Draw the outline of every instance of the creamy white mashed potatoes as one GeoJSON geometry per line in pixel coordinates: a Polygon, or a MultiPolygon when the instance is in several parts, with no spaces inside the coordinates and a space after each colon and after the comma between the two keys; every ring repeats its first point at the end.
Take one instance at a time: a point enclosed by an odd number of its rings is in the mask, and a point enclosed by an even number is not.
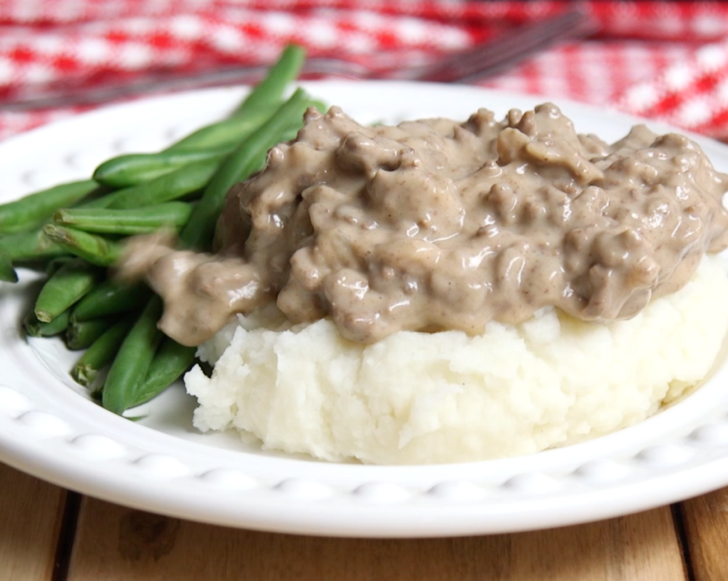
{"type": "Polygon", "coordinates": [[[606,434],[639,422],[701,380],[712,366],[728,327],[728,276],[720,257],[706,256],[690,282],[677,292],[655,300],[634,318],[605,325],[581,322],[553,309],[540,311],[534,319],[516,326],[490,322],[483,335],[473,336],[457,331],[435,333],[399,332],[369,346],[342,339],[331,320],[293,326],[267,312],[240,319],[200,347],[200,356],[216,365],[211,379],[197,366],[184,378],[188,391],[199,399],[193,425],[203,431],[233,429],[259,437],[264,448],[306,454],[332,461],[356,458],[366,463],[404,464],[470,461],[525,454],[606,434]]]}

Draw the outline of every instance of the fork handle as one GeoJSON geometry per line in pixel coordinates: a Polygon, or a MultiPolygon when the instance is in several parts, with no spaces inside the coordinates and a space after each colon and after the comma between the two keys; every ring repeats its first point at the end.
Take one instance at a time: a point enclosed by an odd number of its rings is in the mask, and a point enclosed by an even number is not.
{"type": "Polygon", "coordinates": [[[416,80],[439,82],[470,82],[493,75],[532,55],[545,50],[558,43],[586,36],[594,32],[595,26],[592,20],[584,13],[578,9],[569,11],[554,17],[534,22],[516,29],[507,31],[488,43],[458,52],[417,75],[416,80]]]}

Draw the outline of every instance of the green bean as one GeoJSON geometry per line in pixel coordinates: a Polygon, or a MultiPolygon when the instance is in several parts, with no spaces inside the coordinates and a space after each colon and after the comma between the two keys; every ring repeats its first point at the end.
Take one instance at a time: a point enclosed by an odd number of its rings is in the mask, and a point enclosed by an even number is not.
{"type": "Polygon", "coordinates": [[[112,200],[108,207],[116,209],[127,209],[159,204],[177,199],[196,191],[202,190],[208,183],[223,162],[223,158],[216,158],[187,165],[146,183],[112,194],[112,200]]]}
{"type": "Polygon", "coordinates": [[[0,245],[10,256],[13,261],[24,261],[41,260],[66,255],[69,253],[56,244],[45,235],[42,228],[38,228],[32,231],[6,236],[0,238],[0,245]]]}
{"type": "Polygon", "coordinates": [[[55,224],[70,226],[88,232],[127,235],[150,233],[164,227],[177,229],[183,226],[189,218],[192,208],[190,204],[182,202],[169,202],[161,205],[148,206],[138,209],[77,209],[59,210],[54,216],[55,224]]]}
{"type": "Polygon", "coordinates": [[[18,278],[12,264],[12,259],[8,251],[0,246],[0,281],[13,282],[13,283],[17,282],[18,278]]]}
{"type": "Polygon", "coordinates": [[[95,180],[105,185],[117,188],[136,186],[160,177],[189,164],[211,160],[220,160],[234,148],[235,143],[227,143],[219,147],[188,151],[166,151],[150,154],[129,154],[110,159],[96,168],[93,175],[95,180]]]}
{"type": "Polygon", "coordinates": [[[289,83],[296,79],[305,60],[306,52],[303,47],[293,44],[289,44],[285,48],[278,60],[270,69],[265,79],[258,84],[233,114],[235,116],[244,116],[257,110],[272,106],[274,110],[279,108],[282,95],[289,83]]]}
{"type": "Polygon", "coordinates": [[[94,178],[100,183],[116,187],[134,186],[163,175],[186,164],[215,156],[215,151],[222,155],[221,148],[230,150],[266,122],[280,104],[283,92],[288,84],[296,78],[305,57],[305,52],[301,47],[290,45],[283,52],[279,60],[269,71],[265,79],[255,87],[229,119],[217,122],[202,128],[180,140],[162,152],[154,154],[136,154],[119,156],[106,161],[94,171],[94,178]]]}
{"type": "Polygon", "coordinates": [[[117,282],[113,279],[106,279],[78,302],[73,311],[73,318],[78,321],[86,321],[101,317],[123,313],[141,308],[146,304],[152,295],[151,291],[146,285],[139,283],[131,286],[117,282]]]}
{"type": "Polygon", "coordinates": [[[156,325],[162,310],[162,303],[160,298],[155,296],[151,299],[123,342],[115,358],[110,370],[103,389],[102,402],[103,407],[117,414],[122,414],[137,398],[137,392],[144,382],[162,336],[156,325]]]}
{"type": "Polygon", "coordinates": [[[266,78],[253,89],[229,119],[213,124],[196,131],[169,147],[167,151],[187,150],[213,146],[223,143],[237,144],[262,125],[281,104],[283,94],[288,84],[297,77],[305,59],[305,51],[301,46],[287,45],[277,62],[269,70],[266,78]]]}
{"type": "MultiPolygon", "coordinates": [[[[29,261],[44,260],[66,256],[70,253],[46,236],[42,226],[29,231],[0,237],[0,249],[4,249],[13,261],[29,261]]],[[[100,207],[105,203],[110,203],[105,199],[111,196],[105,196],[84,202],[77,207],[100,207]]]]}
{"type": "Polygon", "coordinates": [[[124,318],[116,323],[93,342],[71,371],[71,375],[77,383],[86,386],[93,384],[99,372],[113,361],[116,354],[124,339],[132,326],[134,319],[130,318],[124,318]]]}
{"type": "Polygon", "coordinates": [[[164,339],[151,364],[145,380],[136,392],[136,397],[128,407],[132,408],[147,402],[158,395],[178,379],[183,373],[189,369],[195,358],[196,348],[184,346],[169,338],[164,339]]]}
{"type": "Polygon", "coordinates": [[[236,183],[246,178],[264,163],[265,155],[269,148],[278,143],[281,134],[295,122],[299,121],[302,114],[309,102],[302,90],[298,89],[287,102],[283,104],[269,120],[246,140],[231,154],[213,177],[206,189],[201,200],[191,218],[181,232],[180,239],[184,246],[197,249],[207,250],[212,239],[216,221],[223,207],[228,190],[236,183]]]}
{"type": "Polygon", "coordinates": [[[227,148],[231,151],[241,141],[247,137],[267,121],[282,102],[280,98],[274,100],[265,107],[257,111],[250,111],[243,116],[239,114],[231,118],[225,119],[206,126],[189,135],[166,149],[161,153],[178,153],[198,151],[208,148],[227,148]]]}
{"type": "Polygon", "coordinates": [[[18,200],[0,205],[0,234],[9,234],[24,231],[37,226],[48,219],[57,209],[72,205],[87,196],[99,186],[94,180],[83,180],[59,185],[27,195],[18,200]]]}
{"type": "Polygon", "coordinates": [[[57,335],[65,331],[69,324],[70,318],[70,309],[68,309],[49,322],[40,322],[32,310],[27,316],[24,321],[24,327],[28,336],[35,337],[49,337],[57,335]]]}
{"type": "Polygon", "coordinates": [[[123,244],[114,241],[78,230],[64,227],[53,224],[47,224],[43,230],[46,236],[62,248],[94,265],[106,267],[112,266],[120,257],[123,251],[123,244]]]}
{"type": "Polygon", "coordinates": [[[35,308],[35,313],[40,322],[50,322],[73,305],[95,285],[99,277],[100,271],[81,260],[76,260],[63,265],[53,276],[46,281],[36,301],[35,308]]]}
{"type": "Polygon", "coordinates": [[[67,348],[71,350],[78,350],[87,348],[107,330],[113,325],[114,320],[109,318],[104,318],[85,321],[76,321],[72,316],[70,322],[66,330],[65,340],[67,348]]]}

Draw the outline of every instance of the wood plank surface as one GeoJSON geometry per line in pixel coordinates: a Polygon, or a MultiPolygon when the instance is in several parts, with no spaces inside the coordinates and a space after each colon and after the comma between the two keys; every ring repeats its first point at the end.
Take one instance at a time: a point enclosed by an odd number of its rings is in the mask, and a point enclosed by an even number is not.
{"type": "Polygon", "coordinates": [[[665,508],[593,524],[520,534],[442,539],[398,540],[337,539],[261,533],[212,526],[156,516],[84,497],[79,517],[76,539],[68,573],[68,581],[157,581],[240,580],[353,581],[379,579],[394,580],[528,580],[555,579],[567,581],[636,580],[686,580],[681,552],[670,509],[665,508]]]}
{"type": "Polygon", "coordinates": [[[66,492],[62,489],[22,473],[0,463],[0,546],[0,579],[5,580],[32,581],[48,581],[53,578],[56,554],[66,497],[66,492]]]}
{"type": "Polygon", "coordinates": [[[728,487],[720,490],[680,503],[680,511],[683,519],[687,548],[695,581],[728,580],[728,487]]]}

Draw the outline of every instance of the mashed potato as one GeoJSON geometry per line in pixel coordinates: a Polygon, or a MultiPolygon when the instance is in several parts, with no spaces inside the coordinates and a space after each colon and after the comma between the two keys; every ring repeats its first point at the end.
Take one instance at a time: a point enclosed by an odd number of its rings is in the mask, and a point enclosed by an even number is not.
{"type": "Polygon", "coordinates": [[[199,399],[193,425],[203,431],[233,428],[260,438],[265,448],[306,454],[333,461],[355,458],[367,463],[404,464],[471,461],[525,454],[606,434],[639,422],[701,380],[708,373],[728,328],[728,277],[720,257],[706,256],[691,281],[680,291],[656,300],[633,319],[602,325],[581,322],[553,309],[542,310],[532,319],[515,327],[491,321],[483,335],[472,337],[458,331],[435,333],[399,332],[369,346],[343,339],[328,318],[308,325],[290,326],[269,312],[243,318],[224,329],[199,349],[203,359],[216,364],[210,379],[197,366],[184,378],[188,391],[199,399]]]}

